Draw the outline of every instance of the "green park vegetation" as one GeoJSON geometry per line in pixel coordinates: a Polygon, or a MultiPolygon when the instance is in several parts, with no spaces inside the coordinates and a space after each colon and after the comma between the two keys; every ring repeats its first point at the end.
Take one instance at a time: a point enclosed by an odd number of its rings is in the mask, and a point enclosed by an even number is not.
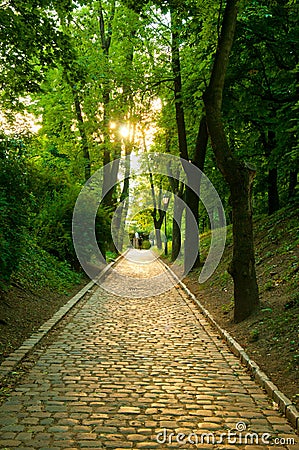
{"type": "MultiPolygon", "coordinates": [[[[207,213],[185,184],[178,182],[173,176],[157,175],[149,167],[147,176],[134,176],[134,156],[148,152],[167,153],[191,162],[209,176],[224,205],[228,226],[228,246],[231,246],[229,272],[233,279],[234,291],[223,310],[233,309],[236,323],[249,317],[260,306],[259,291],[275,292],[277,284],[288,281],[290,272],[270,268],[272,258],[289,256],[291,270],[298,268],[297,241],[287,239],[298,218],[294,213],[282,228],[276,228],[290,206],[294,210],[298,203],[298,5],[291,0],[249,1],[227,0],[226,2],[191,0],[7,0],[0,8],[1,38],[0,106],[0,291],[3,299],[15,283],[23,288],[40,289],[44,285],[65,292],[82,278],[72,241],[72,213],[79,191],[93,173],[124,155],[128,157],[124,182],[118,182],[118,171],[112,168],[103,175],[114,185],[103,199],[97,215],[97,242],[109,261],[117,256],[109,228],[116,210],[121,217],[138,224],[139,230],[148,233],[156,229],[156,246],[163,246],[159,230],[164,231],[165,208],[163,208],[163,191],[182,199],[191,209],[202,234],[209,236],[209,223],[207,213]],[[256,267],[267,258],[268,269],[280,273],[257,286],[256,267]],[[254,252],[253,232],[265,225],[264,237],[254,252]],[[138,210],[138,191],[148,190],[147,206],[138,210]]],[[[177,259],[183,238],[181,231],[188,227],[181,216],[181,224],[172,223],[171,214],[166,216],[170,258],[177,259]]],[[[202,240],[202,253],[194,264],[195,272],[203,261],[208,241],[202,240]]],[[[117,236],[118,250],[127,242],[122,231],[117,236]]],[[[186,250],[198,242],[188,242],[188,229],[185,234],[186,250]]],[[[259,340],[259,332],[252,332],[252,339],[259,340]]],[[[130,224],[126,233],[136,231],[130,224]]],[[[229,275],[221,275],[223,284],[229,275]]]]}

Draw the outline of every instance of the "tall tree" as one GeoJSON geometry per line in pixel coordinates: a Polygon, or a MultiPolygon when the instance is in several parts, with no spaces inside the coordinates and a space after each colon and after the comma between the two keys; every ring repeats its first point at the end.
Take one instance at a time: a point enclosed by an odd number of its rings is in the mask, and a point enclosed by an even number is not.
{"type": "MultiPolygon", "coordinates": [[[[186,103],[184,97],[184,83],[182,75],[182,66],[181,49],[186,40],[185,36],[189,21],[189,16],[196,16],[196,2],[191,2],[186,5],[174,0],[162,1],[158,0],[154,2],[154,7],[149,6],[149,10],[156,21],[158,19],[160,27],[164,30],[162,41],[162,47],[157,39],[158,48],[154,50],[156,54],[160,51],[166,53],[166,60],[170,49],[170,67],[164,64],[164,71],[156,71],[153,83],[156,87],[166,83],[169,90],[170,85],[173,96],[172,101],[174,105],[178,150],[176,152],[183,159],[197,165],[198,160],[203,167],[207,145],[207,131],[205,126],[199,126],[198,138],[194,147],[188,142],[188,136],[186,122],[186,103]],[[170,21],[169,29],[165,22],[165,18],[169,13],[170,21]]],[[[199,247],[199,237],[188,231],[190,227],[191,216],[188,212],[186,215],[186,225],[187,229],[185,243],[185,265],[189,267],[190,248],[199,247]]],[[[187,187],[184,193],[185,201],[196,221],[198,224],[199,218],[199,199],[192,189],[187,187]]],[[[129,0],[125,3],[140,13],[142,8],[148,6],[149,1],[138,1],[133,3],[129,0]]],[[[180,241],[178,234],[181,224],[174,223],[174,239],[179,241],[174,244],[175,254],[180,246],[180,241]]],[[[199,249],[198,254],[192,268],[198,267],[200,262],[199,249]]],[[[176,192],[178,192],[172,181],[171,185],[176,192]]],[[[151,55],[151,59],[155,60],[155,55],[151,55]]],[[[161,57],[162,62],[165,56],[161,57]]],[[[201,123],[205,125],[205,120],[201,123]]],[[[163,151],[168,151],[165,147],[163,151]]],[[[157,30],[158,34],[161,30],[157,30]]]]}
{"type": "Polygon", "coordinates": [[[72,92],[75,112],[76,114],[77,124],[81,139],[80,143],[84,160],[84,170],[85,182],[89,179],[91,175],[91,161],[89,147],[88,139],[86,130],[85,125],[83,113],[82,106],[80,99],[80,94],[78,88],[79,79],[77,83],[71,76],[69,72],[65,71],[66,78],[72,92]]]}
{"type": "MultiPolygon", "coordinates": [[[[110,121],[110,106],[112,86],[111,80],[109,74],[109,66],[110,68],[109,56],[111,45],[113,30],[113,25],[116,9],[116,0],[111,0],[106,4],[105,10],[101,1],[98,2],[98,8],[97,12],[98,16],[100,35],[100,39],[102,50],[103,60],[106,67],[106,76],[103,80],[102,87],[103,113],[102,129],[103,139],[102,137],[103,156],[104,178],[103,188],[106,189],[106,183],[110,183],[112,180],[112,185],[115,186],[118,170],[113,163],[109,164],[114,159],[111,154],[110,135],[109,123],[110,121]]],[[[111,188],[103,199],[104,204],[109,207],[113,207],[113,194],[115,191],[115,187],[111,188]]]]}
{"type": "MultiPolygon", "coordinates": [[[[182,30],[182,20],[178,6],[169,1],[169,6],[171,21],[171,53],[172,69],[174,81],[174,94],[175,110],[177,129],[179,150],[179,154],[181,158],[191,162],[197,166],[201,170],[203,171],[208,140],[208,137],[205,117],[203,116],[200,123],[194,151],[194,156],[192,160],[188,148],[184,102],[183,97],[182,74],[181,67],[180,44],[181,38],[179,30],[182,30]]],[[[195,246],[199,249],[199,237],[189,233],[191,216],[187,211],[186,218],[185,259],[185,266],[189,267],[188,259],[191,252],[190,250],[195,246]]],[[[199,197],[192,189],[186,186],[185,195],[186,204],[190,209],[197,224],[199,223],[199,197]]],[[[200,261],[199,250],[198,255],[193,264],[193,268],[199,267],[200,261]]]]}
{"type": "Polygon", "coordinates": [[[254,309],[259,305],[259,296],[255,268],[255,260],[253,238],[252,211],[252,186],[256,171],[238,159],[230,149],[222,118],[222,104],[225,76],[229,61],[229,56],[233,43],[237,17],[238,0],[227,0],[217,49],[214,60],[210,81],[204,96],[208,128],[211,139],[212,146],[218,166],[229,186],[231,197],[233,220],[233,258],[229,269],[234,281],[234,297],[235,301],[234,318],[236,322],[241,321],[251,314],[254,309]]]}

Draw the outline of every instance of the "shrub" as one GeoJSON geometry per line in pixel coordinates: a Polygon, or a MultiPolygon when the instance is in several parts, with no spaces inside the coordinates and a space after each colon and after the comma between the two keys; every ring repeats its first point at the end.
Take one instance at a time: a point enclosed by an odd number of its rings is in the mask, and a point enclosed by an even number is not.
{"type": "Polygon", "coordinates": [[[62,261],[67,261],[74,265],[76,264],[76,257],[73,246],[72,239],[72,220],[73,210],[79,190],[77,186],[67,186],[59,192],[48,192],[44,200],[44,203],[36,217],[33,226],[37,240],[39,246],[51,254],[57,257],[62,261]]]}
{"type": "Polygon", "coordinates": [[[9,284],[12,272],[17,269],[22,252],[24,229],[28,220],[28,208],[30,201],[29,175],[30,169],[26,163],[23,155],[24,147],[21,140],[13,139],[0,135],[0,289],[5,289],[9,284]]]}
{"type": "Polygon", "coordinates": [[[37,245],[34,239],[27,235],[26,240],[17,270],[12,275],[12,281],[16,281],[20,285],[31,290],[34,285],[34,292],[43,292],[46,287],[61,294],[65,294],[76,284],[80,283],[82,279],[82,275],[71,269],[70,265],[66,262],[59,261],[56,257],[51,255],[37,245]]]}
{"type": "MultiPolygon", "coordinates": [[[[80,186],[76,185],[67,185],[58,192],[49,192],[45,200],[43,205],[36,218],[34,226],[36,230],[36,234],[38,245],[51,254],[57,257],[62,261],[68,261],[74,267],[78,267],[78,263],[73,244],[72,237],[72,228],[73,212],[76,201],[80,191],[80,186]]],[[[110,219],[108,211],[100,207],[97,214],[95,229],[97,240],[102,253],[105,253],[105,243],[110,235],[110,219]]],[[[88,243],[84,244],[84,235],[82,235],[82,245],[86,247],[85,251],[88,251],[88,243]]],[[[90,203],[87,198],[86,204],[86,208],[90,208],[90,203]]]]}
{"type": "Polygon", "coordinates": [[[150,244],[149,240],[144,240],[142,243],[142,249],[146,249],[147,250],[151,248],[151,244],[150,244]]]}

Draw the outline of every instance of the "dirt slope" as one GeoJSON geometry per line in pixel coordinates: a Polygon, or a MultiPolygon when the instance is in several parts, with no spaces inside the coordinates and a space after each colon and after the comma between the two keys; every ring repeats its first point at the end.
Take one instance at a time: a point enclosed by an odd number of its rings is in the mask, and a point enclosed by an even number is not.
{"type": "MultiPolygon", "coordinates": [[[[260,293],[261,309],[242,323],[234,324],[232,320],[233,314],[233,286],[231,278],[226,270],[232,254],[232,239],[231,228],[228,229],[227,247],[218,268],[211,278],[202,286],[197,283],[198,272],[191,273],[184,281],[205,307],[209,310],[220,325],[231,333],[234,338],[242,345],[250,356],[256,361],[272,380],[294,403],[299,409],[299,291],[298,287],[299,277],[299,228],[298,209],[294,206],[280,211],[270,217],[262,217],[255,220],[255,237],[257,272],[260,293]]],[[[202,254],[203,258],[207,253],[210,240],[209,233],[201,238],[202,254]]]]}

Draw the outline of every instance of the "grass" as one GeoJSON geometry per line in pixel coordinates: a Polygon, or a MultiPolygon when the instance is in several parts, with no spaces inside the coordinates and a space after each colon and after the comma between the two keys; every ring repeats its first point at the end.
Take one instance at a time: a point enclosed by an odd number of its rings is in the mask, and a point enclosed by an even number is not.
{"type": "Polygon", "coordinates": [[[13,275],[12,279],[12,283],[21,286],[30,290],[34,289],[36,293],[42,291],[46,288],[53,290],[60,294],[68,294],[68,291],[75,285],[80,283],[82,279],[82,274],[74,271],[68,263],[59,260],[54,256],[39,247],[34,240],[27,240],[27,244],[24,252],[21,258],[18,269],[13,275]]]}
{"type": "Polygon", "coordinates": [[[118,256],[118,254],[116,252],[108,251],[106,253],[106,259],[107,263],[109,263],[116,260],[118,256]]]}

